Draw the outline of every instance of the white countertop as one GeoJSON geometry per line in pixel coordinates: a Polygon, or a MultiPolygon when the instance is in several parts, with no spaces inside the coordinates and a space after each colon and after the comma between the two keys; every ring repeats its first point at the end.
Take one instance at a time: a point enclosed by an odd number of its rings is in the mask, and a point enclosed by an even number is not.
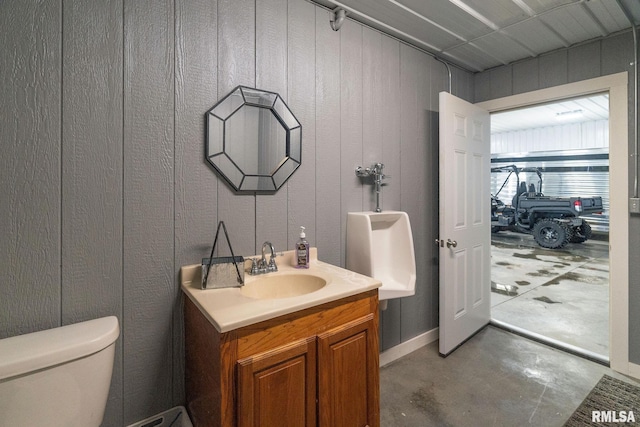
{"type": "Polygon", "coordinates": [[[242,295],[239,287],[200,290],[201,268],[200,264],[181,267],[181,276],[182,290],[209,320],[219,332],[227,332],[245,326],[364,292],[381,287],[381,282],[373,278],[317,260],[317,248],[310,248],[310,269],[297,269],[292,266],[294,251],[284,252],[284,256],[277,256],[278,272],[254,276],[249,275],[250,259],[245,261],[245,285],[268,275],[305,274],[319,276],[326,280],[327,284],[319,290],[303,295],[285,298],[271,299],[254,299],[242,295]]]}

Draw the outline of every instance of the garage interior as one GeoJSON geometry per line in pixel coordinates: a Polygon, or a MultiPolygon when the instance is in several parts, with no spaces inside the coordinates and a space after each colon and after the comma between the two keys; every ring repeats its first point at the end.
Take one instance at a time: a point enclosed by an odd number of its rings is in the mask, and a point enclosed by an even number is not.
{"type": "MultiPolygon", "coordinates": [[[[608,237],[609,225],[608,94],[598,94],[592,96],[496,114],[492,114],[492,168],[514,165],[520,168],[539,168],[542,178],[542,191],[545,196],[570,197],[602,197],[604,211],[600,214],[585,216],[593,231],[593,237],[582,243],[568,243],[560,249],[541,248],[530,235],[513,231],[492,232],[492,291],[491,308],[492,322],[496,325],[564,349],[604,364],[609,361],[609,256],[608,237]]],[[[491,193],[509,205],[516,193],[517,179],[504,172],[492,173],[491,193]]],[[[539,178],[534,172],[521,172],[520,180],[539,188],[539,178]]]]}

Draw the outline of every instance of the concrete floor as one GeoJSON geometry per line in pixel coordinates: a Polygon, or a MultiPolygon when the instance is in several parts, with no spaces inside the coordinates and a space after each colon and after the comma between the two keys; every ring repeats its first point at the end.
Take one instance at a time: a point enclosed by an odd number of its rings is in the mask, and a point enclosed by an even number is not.
{"type": "Polygon", "coordinates": [[[381,368],[381,426],[521,426],[525,425],[546,426],[562,426],[604,373],[633,383],[633,381],[601,365],[493,327],[489,325],[446,358],[439,357],[437,341],[381,368]]]}
{"type": "Polygon", "coordinates": [[[492,234],[492,282],[504,285],[512,285],[517,291],[517,295],[492,292],[491,318],[602,355],[606,360],[609,356],[609,276],[608,241],[594,239],[580,244],[569,244],[561,250],[552,250],[540,248],[530,235],[508,232],[492,234]]]}

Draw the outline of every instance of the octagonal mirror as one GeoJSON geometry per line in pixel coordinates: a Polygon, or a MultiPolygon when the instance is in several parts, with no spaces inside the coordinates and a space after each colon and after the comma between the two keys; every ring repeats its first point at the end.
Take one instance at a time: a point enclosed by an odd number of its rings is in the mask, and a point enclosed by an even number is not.
{"type": "Polygon", "coordinates": [[[206,113],[206,144],[205,155],[207,160],[236,192],[274,192],[280,188],[301,164],[301,146],[302,142],[301,125],[279,95],[275,93],[242,86],[238,86],[206,113]]]}

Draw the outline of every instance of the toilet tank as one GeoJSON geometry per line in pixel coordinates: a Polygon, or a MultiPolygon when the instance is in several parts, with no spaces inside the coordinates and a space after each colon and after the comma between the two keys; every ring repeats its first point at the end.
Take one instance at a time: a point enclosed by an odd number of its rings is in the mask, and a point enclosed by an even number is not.
{"type": "Polygon", "coordinates": [[[75,426],[98,427],[103,419],[111,380],[115,350],[115,342],[119,335],[118,318],[111,316],[38,332],[8,338],[0,340],[0,427],[44,426],[53,427],[64,427],[75,426]]]}

